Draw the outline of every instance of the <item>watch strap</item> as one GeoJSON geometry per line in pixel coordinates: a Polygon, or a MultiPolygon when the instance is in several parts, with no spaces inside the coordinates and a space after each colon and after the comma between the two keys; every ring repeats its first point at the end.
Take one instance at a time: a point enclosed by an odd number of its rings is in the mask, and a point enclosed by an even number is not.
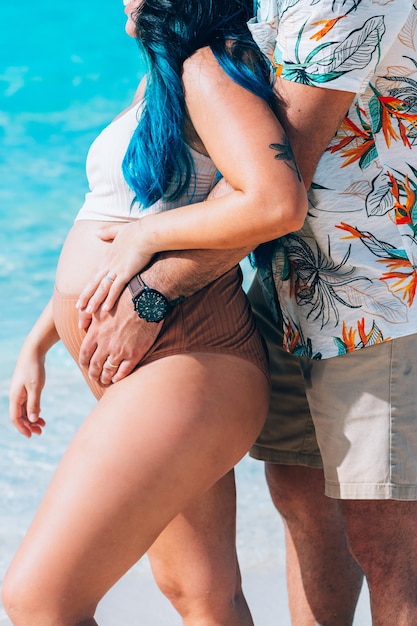
{"type": "Polygon", "coordinates": [[[137,274],[128,282],[128,286],[133,299],[134,298],[137,297],[141,292],[147,289],[147,284],[146,286],[139,274],[137,274]]]}
{"type": "MultiPolygon", "coordinates": [[[[139,274],[136,274],[128,283],[128,285],[132,298],[136,298],[144,291],[151,288],[146,285],[139,274]]],[[[179,304],[185,300],[185,296],[180,295],[180,296],[170,301],[164,296],[170,308],[171,308],[179,304]]],[[[154,289],[153,291],[158,291],[154,289]]]]}

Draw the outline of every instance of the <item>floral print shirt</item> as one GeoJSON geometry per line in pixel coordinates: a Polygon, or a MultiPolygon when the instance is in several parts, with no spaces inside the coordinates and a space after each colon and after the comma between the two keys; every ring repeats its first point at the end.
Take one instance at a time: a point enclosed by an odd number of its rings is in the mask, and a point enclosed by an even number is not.
{"type": "Polygon", "coordinates": [[[315,359],[331,357],[417,332],[417,27],[417,6],[408,0],[258,0],[257,24],[252,27],[263,32],[258,37],[266,54],[272,50],[271,41],[275,42],[274,63],[283,78],[312,86],[353,92],[357,94],[341,125],[320,161],[309,194],[309,212],[303,229],[279,239],[272,263],[272,273],[283,314],[285,348],[290,352],[315,359]]]}

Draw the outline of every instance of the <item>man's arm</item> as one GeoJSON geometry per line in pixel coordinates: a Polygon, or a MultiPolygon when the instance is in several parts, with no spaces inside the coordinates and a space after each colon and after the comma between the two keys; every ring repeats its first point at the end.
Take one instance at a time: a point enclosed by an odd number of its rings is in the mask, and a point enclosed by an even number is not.
{"type": "Polygon", "coordinates": [[[189,297],[229,270],[251,252],[250,248],[237,250],[216,251],[212,250],[197,250],[161,253],[153,264],[141,274],[146,284],[159,290],[167,296],[169,300],[174,299],[179,296],[189,297]]]}
{"type": "Polygon", "coordinates": [[[310,187],[318,162],[338,129],[350,106],[355,95],[354,93],[310,86],[277,77],[276,82],[276,90],[279,96],[280,103],[278,113],[280,121],[288,137],[307,190],[310,187]]]}

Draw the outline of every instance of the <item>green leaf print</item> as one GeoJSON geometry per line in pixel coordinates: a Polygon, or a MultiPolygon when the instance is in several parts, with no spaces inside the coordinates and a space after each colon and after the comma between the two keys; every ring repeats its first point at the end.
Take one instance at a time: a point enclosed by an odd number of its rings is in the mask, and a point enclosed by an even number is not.
{"type": "Polygon", "coordinates": [[[373,95],[369,102],[369,109],[372,121],[372,131],[374,134],[380,131],[382,127],[382,107],[380,102],[376,95],[373,95]]]}
{"type": "Polygon", "coordinates": [[[334,337],[334,342],[338,350],[338,354],[339,356],[347,353],[348,352],[346,344],[339,338],[338,337],[334,337]]]}
{"type": "Polygon", "coordinates": [[[332,55],[318,64],[319,68],[327,65],[326,71],[348,72],[357,69],[362,69],[370,63],[374,52],[378,48],[385,30],[384,16],[376,16],[366,21],[361,29],[352,31],[343,42],[338,45],[333,51],[332,55]]]}
{"type": "Polygon", "coordinates": [[[378,156],[376,148],[374,143],[370,143],[369,149],[363,154],[359,160],[359,166],[362,170],[369,166],[377,157],[378,156]]]}
{"type": "MultiPolygon", "coordinates": [[[[410,168],[413,173],[415,178],[417,178],[417,169],[412,166],[411,164],[407,163],[408,167],[410,168]]],[[[410,182],[413,184],[413,189],[417,189],[417,185],[412,181],[410,182]]]]}
{"type": "Polygon", "coordinates": [[[309,53],[303,62],[300,57],[300,45],[302,41],[305,23],[301,28],[298,34],[295,49],[295,62],[284,61],[282,76],[287,79],[307,85],[322,84],[335,80],[344,74],[357,69],[362,69],[371,63],[374,52],[378,48],[385,30],[384,16],[375,16],[365,22],[362,28],[352,31],[343,42],[329,42],[318,45],[309,53]],[[323,58],[323,49],[330,49],[328,55],[323,58]]]}

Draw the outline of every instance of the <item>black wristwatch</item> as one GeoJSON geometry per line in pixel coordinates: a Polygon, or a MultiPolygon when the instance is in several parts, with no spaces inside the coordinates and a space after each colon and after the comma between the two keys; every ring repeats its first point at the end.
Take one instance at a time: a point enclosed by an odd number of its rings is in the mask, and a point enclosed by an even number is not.
{"type": "Polygon", "coordinates": [[[170,301],[161,293],[155,289],[148,287],[143,281],[139,274],[129,281],[128,286],[132,296],[132,300],[134,308],[140,318],[144,319],[148,322],[159,322],[163,320],[172,308],[184,300],[184,296],[180,296],[174,300],[170,301]]]}

